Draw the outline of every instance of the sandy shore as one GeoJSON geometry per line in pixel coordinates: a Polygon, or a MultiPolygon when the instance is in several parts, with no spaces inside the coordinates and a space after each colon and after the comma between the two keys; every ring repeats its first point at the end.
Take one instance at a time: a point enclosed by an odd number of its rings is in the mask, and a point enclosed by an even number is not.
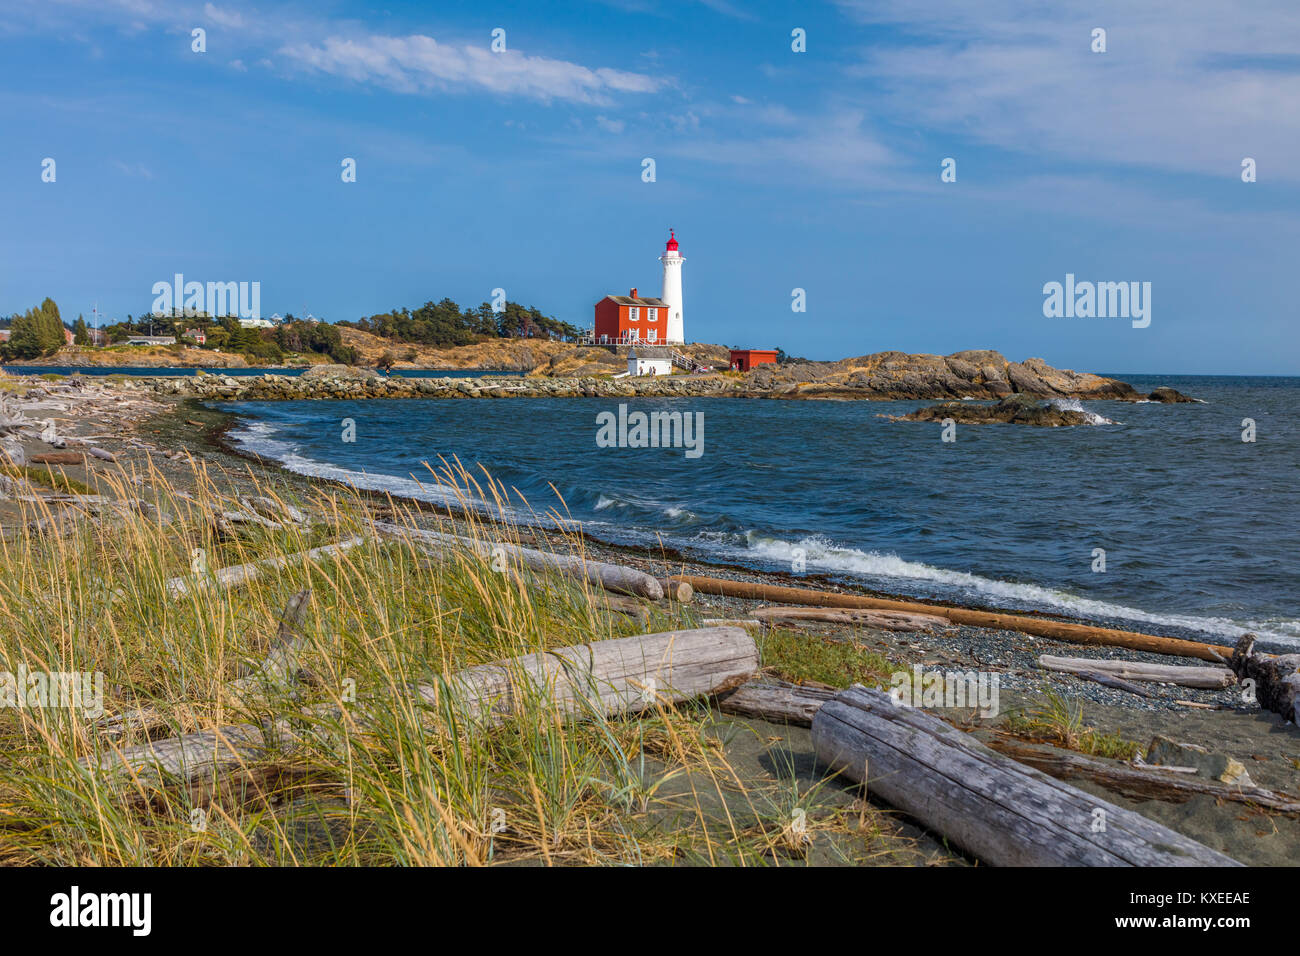
{"type": "MultiPolygon", "coordinates": [[[[1141,660],[1180,665],[1197,662],[1115,648],[1069,644],[1008,631],[961,627],[910,633],[811,622],[796,627],[812,641],[852,641],[882,654],[902,671],[918,664],[930,669],[996,673],[1000,688],[999,716],[982,720],[970,710],[944,716],[981,735],[1004,727],[1008,712],[1040,706],[1048,690],[1080,705],[1086,725],[1144,745],[1157,733],[1237,759],[1257,785],[1291,793],[1300,793],[1299,730],[1276,715],[1242,702],[1240,688],[1209,691],[1144,683],[1147,698],[1071,676],[1043,671],[1035,665],[1039,655],[1141,660]]],[[[57,470],[88,489],[97,489],[97,475],[122,467],[143,486],[151,468],[178,484],[188,480],[195,460],[234,485],[255,480],[305,494],[322,481],[293,474],[272,463],[234,454],[224,438],[231,417],[193,402],[102,383],[73,388],[62,383],[7,380],[5,393],[50,423],[71,449],[92,445],[114,455],[115,462],[87,458],[80,464],[59,464],[57,470]]],[[[1285,865],[1300,851],[1300,818],[1263,812],[1240,803],[1198,797],[1184,803],[1130,800],[1086,781],[1071,780],[1076,786],[1149,816],[1249,865],[1285,865]]],[[[801,790],[820,787],[817,800],[829,806],[851,806],[857,795],[833,781],[824,785],[825,770],[816,764],[807,730],[730,717],[718,725],[746,731],[724,734],[729,755],[739,768],[779,785],[793,780],[801,790]]],[[[815,575],[760,574],[742,568],[704,564],[684,557],[587,541],[590,554],[664,575],[682,573],[847,590],[815,575]]],[[[888,863],[964,863],[939,839],[899,819],[891,845],[897,852],[888,863]]],[[[694,603],[703,617],[750,618],[756,602],[697,594],[694,603]]],[[[9,441],[20,446],[28,460],[55,450],[40,439],[29,437],[9,441]]],[[[104,505],[78,502],[75,495],[50,490],[47,495],[55,505],[93,510],[104,505]]],[[[16,501],[0,500],[0,526],[11,530],[19,512],[16,501]]],[[[823,845],[811,862],[836,862],[833,847],[823,845]]],[[[377,513],[386,510],[381,496],[370,496],[377,513]]],[[[529,532],[544,547],[548,534],[540,530],[529,532]]]]}

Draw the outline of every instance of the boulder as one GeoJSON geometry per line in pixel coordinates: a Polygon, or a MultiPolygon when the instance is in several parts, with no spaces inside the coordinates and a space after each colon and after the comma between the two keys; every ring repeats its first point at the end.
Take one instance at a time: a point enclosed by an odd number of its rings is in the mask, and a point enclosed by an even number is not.
{"type": "Polygon", "coordinates": [[[1255,786],[1243,764],[1231,757],[1213,752],[1204,747],[1180,742],[1159,734],[1150,741],[1145,762],[1153,766],[1194,767],[1198,775],[1236,786],[1248,787],[1255,786]]]}

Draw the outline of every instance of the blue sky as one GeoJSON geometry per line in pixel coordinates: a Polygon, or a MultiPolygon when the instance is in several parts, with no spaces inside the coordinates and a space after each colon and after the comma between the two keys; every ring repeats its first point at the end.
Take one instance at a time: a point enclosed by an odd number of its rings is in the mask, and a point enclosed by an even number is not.
{"type": "Polygon", "coordinates": [[[54,297],[67,318],[98,306],[113,318],[148,311],[152,285],[179,272],[199,281],[260,281],[263,310],[346,319],[445,296],[476,306],[502,286],[510,298],[584,326],[602,294],[659,291],[659,256],[671,225],[682,242],[686,336],[829,359],[890,349],[944,353],[981,347],[1083,370],[1300,375],[1296,281],[1300,224],[1300,17],[1293,0],[1100,2],[866,0],[797,4],[733,0],[274,4],[50,0],[0,4],[0,211],[0,314],[54,297]],[[1152,324],[1139,330],[1123,319],[1044,318],[1042,286],[1069,273],[1086,280],[1152,282],[1152,324]],[[939,181],[944,157],[957,159],[957,182],[939,181]],[[357,182],[341,182],[342,158],[356,158],[357,182]],[[1242,158],[1257,161],[1258,182],[1241,182],[1242,158]],[[807,313],[790,311],[792,289],[806,289],[807,313]],[[43,158],[56,159],[57,182],[41,182],[43,158]],[[206,53],[191,52],[193,28],[206,29],[206,53]],[[1106,53],[1091,52],[1093,28],[1106,29],[1106,53]],[[490,51],[493,29],[505,29],[506,53],[490,51]],[[791,50],[793,28],[806,30],[806,53],[791,50]],[[656,182],[642,182],[643,158],[656,160],[656,182]]]}

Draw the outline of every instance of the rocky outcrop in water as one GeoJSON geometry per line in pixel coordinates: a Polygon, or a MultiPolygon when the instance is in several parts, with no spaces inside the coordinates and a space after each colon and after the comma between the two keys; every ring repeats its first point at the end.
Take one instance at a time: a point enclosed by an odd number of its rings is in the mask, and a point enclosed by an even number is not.
{"type": "Polygon", "coordinates": [[[1097,420],[1085,412],[1060,407],[1048,401],[1042,401],[1032,396],[1013,394],[991,405],[968,402],[950,402],[924,408],[902,416],[881,416],[893,421],[926,422],[940,422],[950,419],[959,424],[1009,423],[1045,427],[1059,427],[1092,424],[1097,420]]]}

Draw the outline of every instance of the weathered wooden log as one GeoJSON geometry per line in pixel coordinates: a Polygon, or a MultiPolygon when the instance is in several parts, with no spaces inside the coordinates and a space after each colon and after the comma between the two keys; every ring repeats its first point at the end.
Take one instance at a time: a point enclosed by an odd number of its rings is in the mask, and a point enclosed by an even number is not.
{"type": "Polygon", "coordinates": [[[592,595],[591,603],[594,607],[634,618],[643,624],[648,622],[650,614],[649,609],[641,602],[633,598],[612,593],[601,593],[592,595]]]}
{"type": "Polygon", "coordinates": [[[854,686],[823,705],[812,720],[812,738],[819,759],[854,780],[868,784],[870,791],[983,861],[995,866],[1239,866],[1230,858],[1135,813],[1102,800],[997,753],[921,709],[895,704],[885,692],[854,686]]]}
{"type": "Polygon", "coordinates": [[[668,578],[657,578],[663,591],[666,599],[680,603],[688,603],[693,600],[694,590],[689,583],[668,578]]]}
{"type": "Polygon", "coordinates": [[[1248,805],[1290,815],[1300,815],[1300,796],[1255,786],[1240,787],[1205,778],[1170,771],[1177,768],[1143,768],[1091,758],[1084,755],[1019,741],[999,734],[988,739],[989,748],[1061,779],[1087,779],[1111,790],[1137,800],[1157,799],[1180,804],[1200,795],[1248,805]]]}
{"type": "Polygon", "coordinates": [[[822,705],[836,696],[840,690],[816,685],[797,685],[781,681],[756,680],[747,682],[732,691],[719,695],[717,702],[719,709],[725,713],[806,727],[811,726],[813,718],[822,705]]]}
{"type": "Polygon", "coordinates": [[[764,622],[754,618],[729,619],[719,618],[705,618],[700,621],[700,627],[727,626],[733,626],[749,628],[759,628],[763,627],[764,622]]]}
{"type": "Polygon", "coordinates": [[[631,568],[592,560],[576,555],[561,555],[504,543],[486,547],[490,553],[498,547],[504,550],[505,554],[532,570],[564,574],[614,592],[642,597],[651,600],[662,600],[664,596],[662,588],[657,579],[650,575],[631,568]]]}
{"type": "Polygon", "coordinates": [[[172,598],[180,597],[197,590],[201,591],[214,587],[224,589],[238,587],[255,579],[267,571],[335,556],[363,544],[364,538],[354,537],[334,544],[318,547],[305,551],[214,570],[211,575],[195,574],[171,578],[166,583],[167,592],[172,598]]]}
{"type": "Polygon", "coordinates": [[[306,643],[306,639],[299,629],[309,607],[312,591],[308,588],[293,594],[281,614],[276,633],[265,657],[254,665],[241,668],[241,676],[230,686],[243,698],[250,693],[264,694],[277,689],[286,689],[306,675],[301,672],[298,658],[306,643]]]}
{"type": "Polygon", "coordinates": [[[1038,661],[1039,666],[1045,669],[1060,672],[1077,674],[1082,672],[1102,674],[1128,680],[1168,683],[1203,689],[1223,689],[1236,683],[1236,676],[1229,668],[1169,665],[1132,661],[1060,657],[1041,655],[1038,661]]]}
{"type": "Polygon", "coordinates": [[[1252,634],[1245,634],[1239,640],[1230,659],[1231,670],[1244,682],[1249,680],[1254,682],[1255,696],[1261,707],[1279,714],[1288,721],[1297,722],[1297,701],[1300,696],[1300,654],[1288,654],[1272,657],[1255,653],[1256,636],[1252,634]]]}
{"type": "MultiPolygon", "coordinates": [[[[1027,743],[999,733],[986,740],[990,748],[1055,777],[1066,779],[1088,779],[1118,793],[1138,800],[1155,799],[1180,803],[1197,796],[1205,796],[1259,807],[1274,812],[1300,816],[1300,796],[1255,786],[1239,787],[1201,778],[1183,778],[1169,774],[1195,772],[1197,768],[1139,767],[1096,759],[1046,746],[1027,743]]],[[[737,690],[718,696],[718,708],[724,712],[802,726],[811,726],[813,718],[824,703],[838,692],[819,687],[758,680],[742,684],[737,690]]]]}
{"type": "Polygon", "coordinates": [[[583,556],[555,554],[504,542],[489,542],[374,520],[373,525],[379,533],[397,539],[414,538],[444,553],[449,549],[467,549],[492,562],[512,559],[532,570],[562,574],[611,591],[658,601],[664,598],[663,588],[655,577],[631,568],[587,559],[583,556]]]}
{"type": "Polygon", "coordinates": [[[1123,679],[1099,672],[1083,670],[1070,671],[1074,677],[1098,683],[1104,686],[1124,691],[1145,698],[1152,698],[1156,696],[1136,685],[1123,679]]]}
{"type": "Polygon", "coordinates": [[[696,592],[754,600],[828,607],[891,610],[940,616],[955,624],[1014,631],[1068,642],[1119,646],[1169,655],[1194,657],[1222,663],[1227,659],[1227,649],[1208,644],[1043,618],[887,599],[690,575],[673,575],[671,579],[689,582],[696,592]]]}
{"type": "Polygon", "coordinates": [[[765,622],[788,621],[810,621],[845,624],[895,631],[916,631],[948,628],[952,625],[946,618],[936,615],[862,609],[839,609],[792,607],[766,607],[756,609],[753,613],[755,618],[765,622]]]}
{"type": "Polygon", "coordinates": [[[707,628],[673,631],[595,642],[458,671],[444,683],[420,685],[419,692],[428,703],[437,705],[450,691],[458,711],[478,719],[494,720],[520,711],[531,698],[544,700],[546,705],[569,715],[630,713],[698,696],[717,694],[736,687],[753,677],[759,669],[758,650],[752,638],[741,628],[707,628]]]}
{"type": "MultiPolygon", "coordinates": [[[[418,685],[413,692],[425,702],[465,718],[491,724],[526,708],[530,703],[574,716],[627,713],[732,689],[752,677],[759,667],[757,646],[744,631],[736,628],[710,628],[643,635],[568,647],[469,668],[436,683],[418,685]]],[[[81,761],[84,766],[141,783],[145,788],[215,779],[255,761],[281,755],[294,747],[299,733],[287,717],[277,717],[262,725],[241,723],[109,751],[81,761]]],[[[308,707],[304,713],[317,721],[338,715],[332,703],[308,707]]],[[[362,701],[349,717],[364,725],[366,707],[375,703],[362,701]]]]}

